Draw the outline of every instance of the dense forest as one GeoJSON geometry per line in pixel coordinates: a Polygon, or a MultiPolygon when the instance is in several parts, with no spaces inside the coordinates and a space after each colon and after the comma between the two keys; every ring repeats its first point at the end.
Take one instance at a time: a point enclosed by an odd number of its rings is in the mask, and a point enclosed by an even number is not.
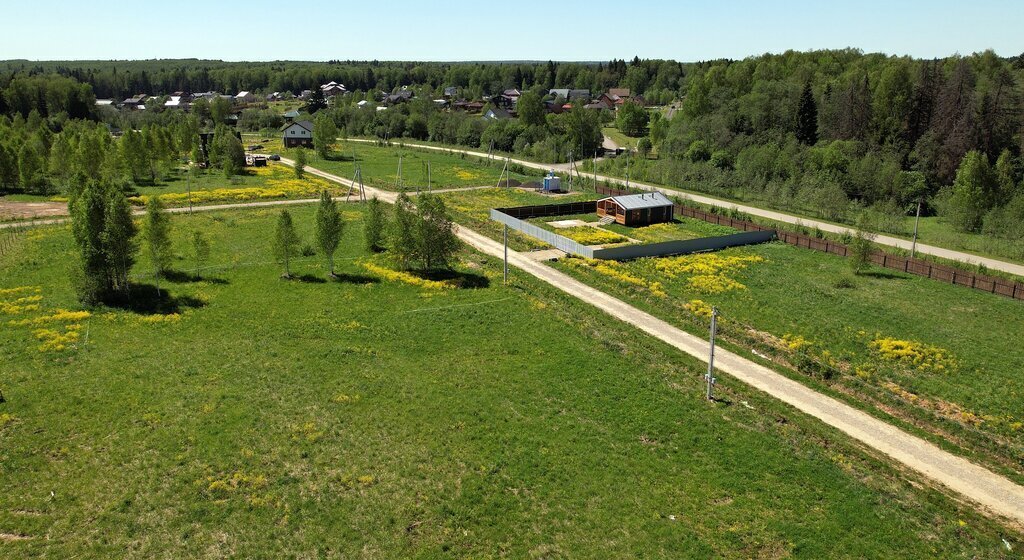
{"type": "MultiPolygon", "coordinates": [[[[1010,238],[1024,237],[1024,188],[1021,184],[1023,57],[1002,58],[991,52],[928,61],[848,50],[800,52],[694,63],[657,60],[615,60],[605,63],[507,63],[295,62],[229,63],[216,61],[0,62],[0,138],[0,188],[52,192],[72,181],[61,154],[82,150],[86,130],[136,130],[144,149],[117,151],[134,161],[106,165],[133,181],[150,181],[196,148],[187,132],[221,125],[230,107],[201,103],[187,116],[174,111],[121,112],[94,108],[95,97],[121,99],[137,93],[159,95],[177,91],[302,91],[333,79],[355,93],[320,111],[318,121],[329,118],[343,135],[417,139],[496,149],[551,162],[595,154],[601,142],[601,127],[613,124],[629,136],[642,136],[629,170],[633,177],[797,210],[844,222],[868,215],[879,228],[895,230],[920,202],[925,213],[939,213],[960,229],[1010,238]],[[555,87],[589,89],[596,93],[622,86],[645,98],[647,110],[628,103],[617,112],[586,110],[578,104],[564,114],[547,114],[544,102],[555,87]],[[513,87],[523,90],[515,119],[487,121],[476,115],[440,110],[432,101],[448,86],[458,86],[466,99],[480,99],[513,87]],[[384,111],[369,111],[354,102],[404,87],[417,92],[415,100],[384,111]]],[[[272,109],[255,107],[241,112],[237,127],[248,130],[271,130],[283,121],[272,109]]],[[[603,169],[625,173],[626,158],[602,162],[603,169]]],[[[125,144],[129,136],[101,141],[104,146],[125,144]]]]}

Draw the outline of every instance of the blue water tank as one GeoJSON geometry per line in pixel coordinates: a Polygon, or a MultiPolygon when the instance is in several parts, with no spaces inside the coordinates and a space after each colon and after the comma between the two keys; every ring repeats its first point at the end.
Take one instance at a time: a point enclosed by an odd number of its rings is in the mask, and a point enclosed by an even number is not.
{"type": "Polygon", "coordinates": [[[546,192],[555,192],[560,191],[560,178],[557,176],[555,176],[553,170],[547,175],[549,176],[544,177],[543,184],[543,190],[546,192]]]}

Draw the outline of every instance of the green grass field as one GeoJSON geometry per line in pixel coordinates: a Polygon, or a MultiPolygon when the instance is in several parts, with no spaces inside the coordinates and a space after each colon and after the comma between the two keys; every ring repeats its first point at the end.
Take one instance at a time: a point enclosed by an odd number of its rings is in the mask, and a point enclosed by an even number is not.
{"type": "Polygon", "coordinates": [[[831,390],[865,408],[884,411],[931,434],[937,434],[977,457],[1018,477],[1024,442],[1024,409],[1018,396],[1024,393],[1024,384],[1019,375],[1024,363],[1016,334],[1024,330],[1024,307],[1017,301],[886,270],[875,270],[853,277],[845,259],[775,242],[702,255],[633,261],[599,268],[572,258],[554,265],[696,334],[706,334],[709,305],[718,306],[724,319],[723,339],[772,359],[783,371],[800,371],[798,377],[831,390]]]}
{"type": "MultiPolygon", "coordinates": [[[[7,401],[0,406],[0,550],[4,558],[57,557],[593,557],[793,557],[1009,558],[1021,537],[870,456],[842,436],[745,387],[723,380],[719,404],[703,401],[701,364],[525,277],[502,288],[499,262],[466,252],[458,265],[464,289],[438,289],[381,280],[360,263],[380,260],[361,251],[358,209],[345,208],[348,226],[338,261],[342,282],[323,282],[324,268],[316,257],[300,258],[293,269],[302,280],[284,281],[266,253],[275,209],[173,217],[178,252],[191,229],[203,229],[213,241],[212,267],[194,280],[187,257],[175,262],[181,272],[158,299],[141,260],[133,306],[40,323],[63,333],[74,320],[82,336],[59,351],[41,351],[33,327],[9,324],[78,309],[66,277],[73,255],[67,227],[34,230],[0,260],[0,288],[36,287],[14,294],[41,308],[2,317],[0,387],[7,401]]],[[[313,208],[294,208],[301,235],[309,240],[313,208]]]]}

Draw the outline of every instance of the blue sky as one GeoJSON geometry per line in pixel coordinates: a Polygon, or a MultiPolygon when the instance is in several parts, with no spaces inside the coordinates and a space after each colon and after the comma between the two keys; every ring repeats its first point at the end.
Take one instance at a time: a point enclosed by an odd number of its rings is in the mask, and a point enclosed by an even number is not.
{"type": "Polygon", "coordinates": [[[512,0],[508,2],[449,0],[439,2],[393,0],[389,2],[345,1],[301,2],[253,0],[242,2],[154,2],[41,0],[9,0],[0,23],[0,59],[23,58],[34,60],[73,59],[209,58],[229,60],[549,60],[606,60],[612,58],[670,58],[687,61],[726,57],[742,58],[767,52],[853,47],[869,52],[934,57],[992,49],[1004,57],[1024,53],[1024,3],[1009,0],[853,1],[838,3],[823,0],[703,2],[684,1],[512,0]]]}

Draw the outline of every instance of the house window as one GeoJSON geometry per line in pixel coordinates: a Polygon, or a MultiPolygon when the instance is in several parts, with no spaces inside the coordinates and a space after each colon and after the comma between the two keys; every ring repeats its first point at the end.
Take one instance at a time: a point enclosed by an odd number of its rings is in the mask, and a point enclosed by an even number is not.
{"type": "Polygon", "coordinates": [[[290,132],[291,135],[295,135],[297,133],[293,130],[291,131],[290,132]]]}

